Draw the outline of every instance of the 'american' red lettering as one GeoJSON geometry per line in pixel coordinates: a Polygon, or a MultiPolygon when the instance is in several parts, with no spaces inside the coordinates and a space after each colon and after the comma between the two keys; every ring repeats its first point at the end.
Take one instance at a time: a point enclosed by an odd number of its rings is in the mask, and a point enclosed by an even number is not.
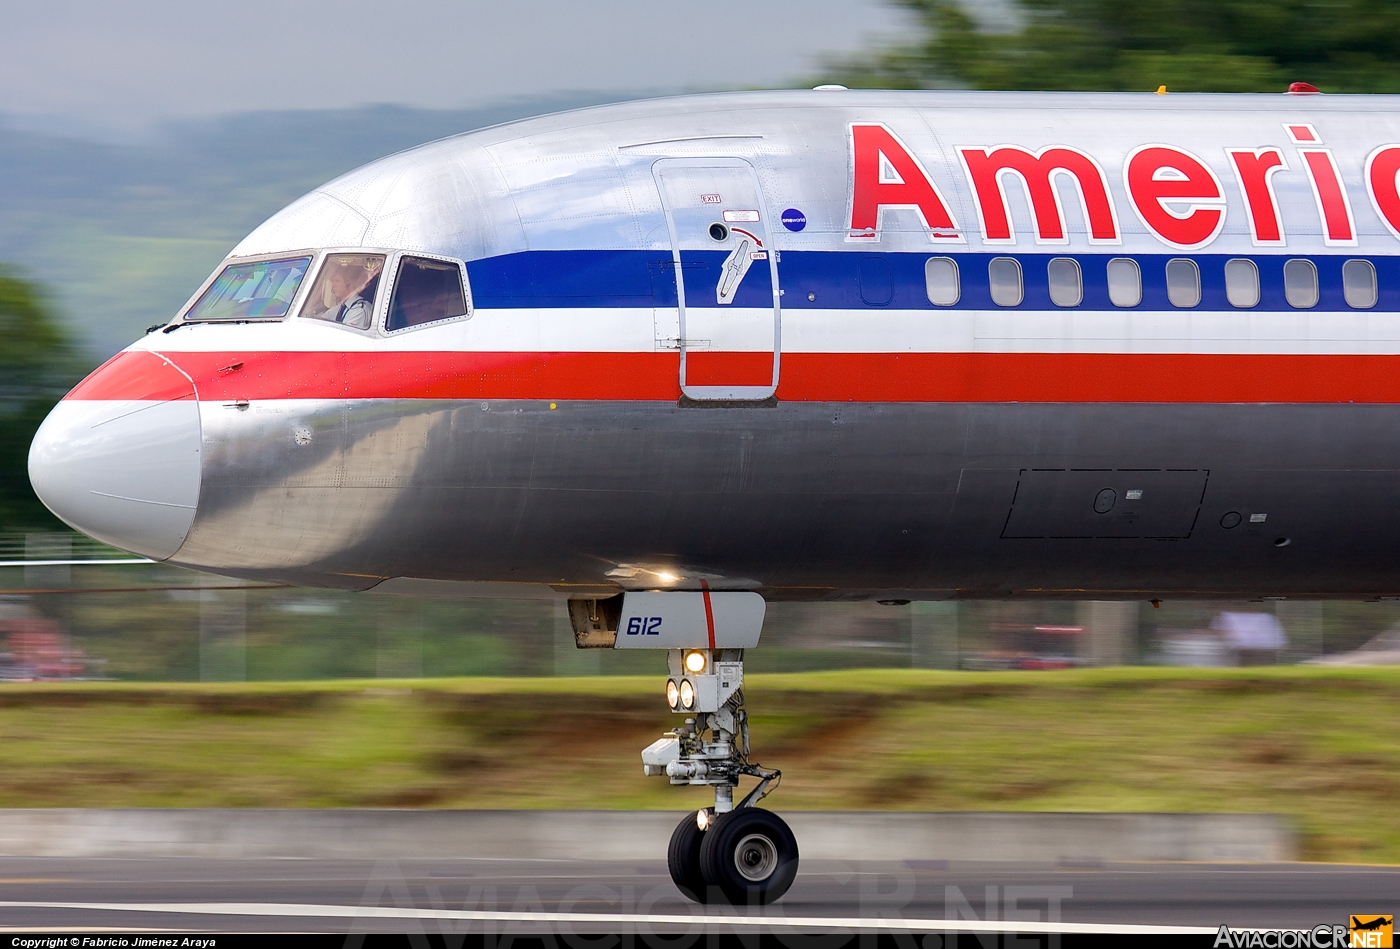
{"type": "Polygon", "coordinates": [[[1037,154],[1018,146],[1003,146],[991,151],[985,148],[961,148],[960,153],[977,198],[984,239],[989,242],[1014,243],[1005,189],[1002,184],[1002,174],[1012,173],[1020,177],[1025,187],[1035,221],[1037,241],[1043,243],[1067,243],[1064,211],[1053,182],[1055,176],[1066,175],[1073,179],[1078,189],[1091,243],[1116,243],[1119,239],[1118,223],[1103,171],[1093,159],[1079,151],[1061,146],[1043,148],[1037,154]]]}
{"type": "Polygon", "coordinates": [[[1228,150],[1228,155],[1233,166],[1248,210],[1252,237],[1255,245],[1281,245],[1285,243],[1280,213],[1273,188],[1272,177],[1276,172],[1288,169],[1279,148],[1228,150]]]}
{"type": "Polygon", "coordinates": [[[1215,238],[1223,224],[1225,214],[1223,189],[1214,172],[1199,159],[1183,150],[1163,145],[1141,146],[1130,153],[1125,163],[1125,184],[1137,214],[1149,231],[1167,244],[1185,249],[1200,248],[1215,238]]]}
{"type": "Polygon", "coordinates": [[[1377,147],[1368,157],[1365,170],[1365,178],[1371,201],[1378,214],[1395,236],[1400,238],[1400,187],[1397,183],[1397,178],[1400,174],[1400,144],[1377,147]]]}
{"type": "Polygon", "coordinates": [[[849,237],[856,239],[877,239],[881,213],[887,209],[908,209],[917,212],[933,238],[960,239],[955,221],[938,191],[923,168],[891,131],[882,124],[851,124],[851,138],[853,179],[850,212],[849,237]]]}
{"type": "Polygon", "coordinates": [[[1330,246],[1348,246],[1358,244],[1350,206],[1332,152],[1328,149],[1299,148],[1299,153],[1303,157],[1323,224],[1325,243],[1330,246]]]}

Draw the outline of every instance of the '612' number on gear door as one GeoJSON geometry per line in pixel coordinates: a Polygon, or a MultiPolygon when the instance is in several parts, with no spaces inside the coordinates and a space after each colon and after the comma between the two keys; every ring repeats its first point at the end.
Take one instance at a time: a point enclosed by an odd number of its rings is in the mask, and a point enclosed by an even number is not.
{"type": "Polygon", "coordinates": [[[659,631],[663,618],[659,616],[653,617],[630,617],[627,622],[626,635],[630,636],[641,635],[659,635],[659,631]]]}

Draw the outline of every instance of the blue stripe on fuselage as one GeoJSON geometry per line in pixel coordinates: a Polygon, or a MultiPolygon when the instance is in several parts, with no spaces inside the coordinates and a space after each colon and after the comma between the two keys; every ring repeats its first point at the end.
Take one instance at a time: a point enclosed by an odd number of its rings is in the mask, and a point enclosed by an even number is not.
{"type": "MultiPolygon", "coordinates": [[[[1354,312],[1343,296],[1342,266],[1349,259],[1368,259],[1376,267],[1380,296],[1373,311],[1400,311],[1400,257],[1368,255],[1199,254],[1051,253],[874,253],[859,251],[786,251],[781,253],[779,271],[784,309],[900,309],[1055,310],[1049,296],[1047,264],[1054,257],[1070,257],[1080,264],[1084,288],[1083,303],[1066,311],[1172,310],[1167,296],[1165,271],[1168,260],[1184,256],[1196,262],[1200,270],[1202,297],[1197,309],[1233,311],[1225,295],[1225,261],[1242,257],[1256,262],[1262,292],[1258,306],[1242,312],[1272,311],[1297,312],[1285,299],[1283,271],[1287,259],[1310,259],[1317,267],[1321,295],[1314,311],[1354,312]],[[994,257],[1013,257],[1022,264],[1025,296],[1019,307],[996,307],[991,301],[987,264],[994,257]],[[1135,308],[1118,308],[1108,300],[1107,263],[1116,256],[1136,260],[1142,275],[1143,301],[1135,308]],[[961,295],[953,307],[936,307],[927,299],[924,270],[927,259],[945,255],[958,263],[961,295]]],[[[672,307],[677,304],[673,262],[668,251],[576,250],[525,252],[468,262],[474,306],[487,309],[535,308],[672,307]]],[[[682,263],[689,300],[712,300],[725,251],[685,251],[682,263]]],[[[756,261],[741,286],[737,306],[763,306],[770,292],[764,265],[756,261]]]]}

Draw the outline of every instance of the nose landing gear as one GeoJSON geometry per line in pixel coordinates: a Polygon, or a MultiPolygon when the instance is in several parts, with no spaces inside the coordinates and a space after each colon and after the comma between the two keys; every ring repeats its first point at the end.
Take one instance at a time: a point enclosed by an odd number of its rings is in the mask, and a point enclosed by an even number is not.
{"type": "Polygon", "coordinates": [[[795,837],[782,818],[757,806],[779,783],[782,773],[750,762],[748,718],[742,689],[744,649],[757,646],[766,609],[761,595],[745,591],[712,592],[703,580],[699,591],[630,591],[604,600],[569,600],[569,612],[578,648],[667,649],[669,674],[664,692],[671,712],[687,716],[682,724],[641,752],[645,775],[666,777],[672,785],[713,787],[714,804],[684,818],[671,835],[667,862],[674,882],[685,896],[698,902],[727,902],[740,905],[763,905],[779,899],[794,881],[800,861],[795,837]],[[736,806],[733,796],[742,775],[759,779],[736,806]]]}
{"type": "Polygon", "coordinates": [[[781,772],[750,763],[747,713],[743,706],[743,650],[691,650],[671,650],[667,697],[674,713],[695,712],[693,717],[642,752],[645,774],[668,777],[672,785],[706,785],[714,788],[715,805],[685,817],[673,832],[668,850],[668,863],[672,879],[684,895],[701,903],[721,900],[740,905],[768,904],[782,896],[795,879],[799,858],[797,843],[788,825],[779,816],[756,805],[781,782],[781,772]],[[759,778],[757,784],[736,806],[732,798],[741,775],[759,778]]]}

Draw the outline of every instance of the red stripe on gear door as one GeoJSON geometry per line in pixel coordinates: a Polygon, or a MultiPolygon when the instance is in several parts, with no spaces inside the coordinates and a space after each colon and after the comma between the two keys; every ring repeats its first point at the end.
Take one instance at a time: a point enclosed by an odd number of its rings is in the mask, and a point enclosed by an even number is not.
{"type": "Polygon", "coordinates": [[[701,586],[707,624],[709,649],[716,649],[715,630],[710,590],[708,582],[701,580],[701,586]]]}

